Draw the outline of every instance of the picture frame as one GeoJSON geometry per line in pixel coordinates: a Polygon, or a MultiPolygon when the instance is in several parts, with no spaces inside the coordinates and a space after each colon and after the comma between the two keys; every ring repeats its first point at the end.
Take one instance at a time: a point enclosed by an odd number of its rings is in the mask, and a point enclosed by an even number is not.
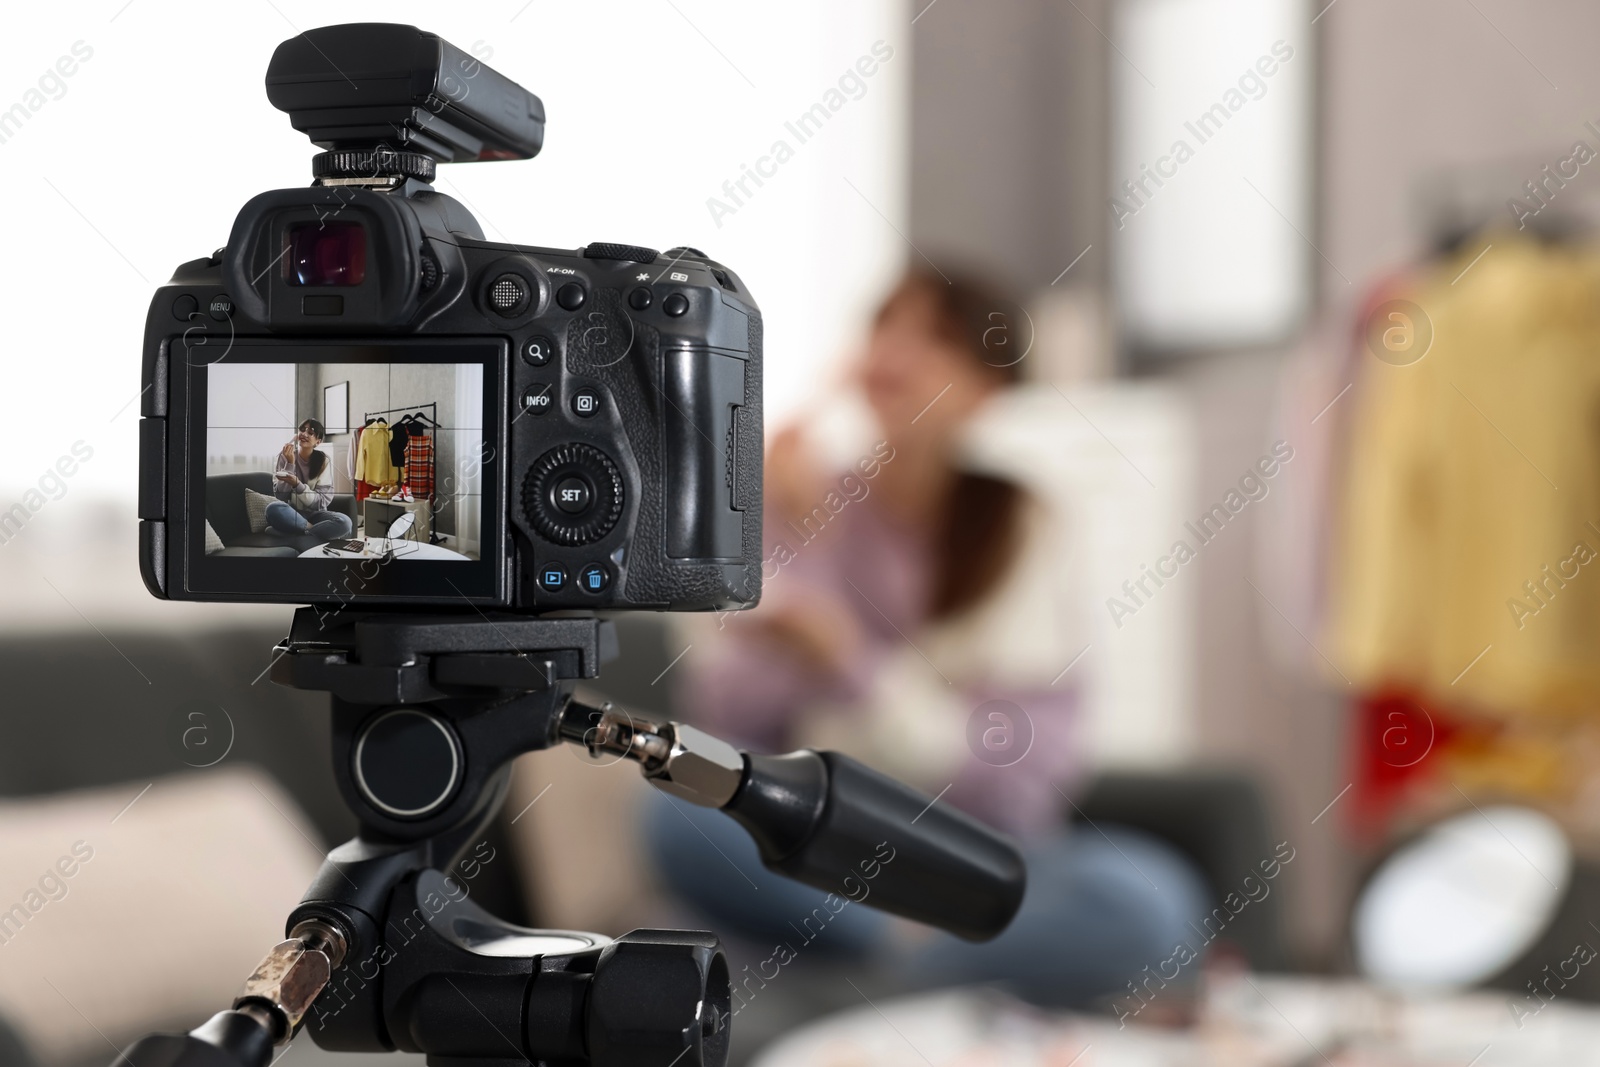
{"type": "Polygon", "coordinates": [[[324,386],[323,394],[323,423],[328,435],[345,434],[349,432],[349,382],[345,381],[324,386]]]}

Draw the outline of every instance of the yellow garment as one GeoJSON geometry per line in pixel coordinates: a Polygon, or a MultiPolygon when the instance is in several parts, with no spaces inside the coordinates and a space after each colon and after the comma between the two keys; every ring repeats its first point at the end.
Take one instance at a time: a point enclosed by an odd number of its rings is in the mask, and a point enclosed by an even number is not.
{"type": "Polygon", "coordinates": [[[390,453],[391,431],[388,425],[380,421],[365,428],[361,435],[356,465],[356,478],[373,486],[391,484],[398,480],[398,472],[391,460],[390,453]]]}
{"type": "Polygon", "coordinates": [[[1423,308],[1435,329],[1432,347],[1419,362],[1397,367],[1360,352],[1361,379],[1349,434],[1328,649],[1343,676],[1365,690],[1388,684],[1411,685],[1442,706],[1550,728],[1545,740],[1559,749],[1565,722],[1600,711],[1600,251],[1538,244],[1510,235],[1491,233],[1399,295],[1423,308]],[[1494,247],[1463,275],[1469,261],[1491,240],[1494,247]]]}

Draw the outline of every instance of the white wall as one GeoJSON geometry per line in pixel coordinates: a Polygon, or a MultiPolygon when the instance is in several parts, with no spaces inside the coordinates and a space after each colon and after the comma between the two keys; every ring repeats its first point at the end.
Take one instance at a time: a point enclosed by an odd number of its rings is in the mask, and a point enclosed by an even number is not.
{"type": "Polygon", "coordinates": [[[1113,276],[1127,332],[1134,341],[1162,347],[1261,343],[1284,340],[1298,324],[1311,299],[1312,100],[1315,31],[1303,0],[1127,0],[1119,5],[1115,31],[1124,54],[1111,66],[1115,117],[1110,181],[1113,276]]]}
{"type": "Polygon", "coordinates": [[[222,361],[208,368],[207,429],[205,443],[207,474],[273,470],[280,450],[291,439],[299,419],[296,415],[296,366],[292,364],[250,364],[222,361]]]}
{"type": "Polygon", "coordinates": [[[411,22],[492,57],[487,62],[542,96],[548,113],[546,148],[535,161],[446,167],[437,186],[469,203],[491,238],[569,247],[599,239],[700,247],[741,273],[766,313],[768,405],[775,422],[794,410],[836,362],[901,255],[903,85],[911,59],[900,3],[832,2],[804,7],[740,5],[727,0],[555,5],[540,0],[448,5],[414,2],[323,4],[292,0],[243,5],[108,0],[94,5],[32,5],[16,8],[0,45],[3,112],[79,41],[93,53],[0,149],[0,183],[10,207],[0,283],[9,300],[0,387],[13,401],[16,448],[0,470],[0,504],[8,501],[79,437],[98,451],[77,481],[130,500],[134,494],[137,404],[140,346],[149,293],[179,264],[223,245],[238,206],[259,190],[307,184],[313,148],[263,96],[263,75],[274,46],[305,27],[366,19],[411,22]],[[814,138],[798,146],[783,124],[812,105],[879,39],[896,52],[814,138]],[[732,214],[715,221],[705,202],[782,136],[795,145],[795,156],[732,214]]]}
{"type": "MultiPolygon", "coordinates": [[[[868,310],[903,261],[905,83],[910,69],[909,16],[900,0],[832,0],[805,6],[743,5],[727,0],[564,4],[519,0],[447,5],[404,0],[331,4],[294,0],[257,4],[106,0],[90,5],[19,5],[0,38],[0,114],[19,101],[40,104],[16,133],[0,143],[0,188],[7,204],[7,255],[0,258],[6,340],[0,382],[13,412],[7,462],[0,464],[0,511],[15,501],[78,440],[95,451],[57,498],[0,552],[0,572],[18,617],[69,624],[147,613],[167,622],[186,613],[150,600],[136,577],[134,517],[141,344],[150,294],[180,264],[223,245],[240,204],[261,190],[308,185],[313,147],[265,99],[262,80],[273,48],[305,28],[338,21],[381,20],[416,24],[472,51],[543,98],[549,118],[544,152],[533,161],[446,167],[437,186],[470,205],[490,238],[568,248],[599,239],[699,247],[739,272],[764,310],[768,425],[784,422],[830,382],[868,310]],[[819,102],[879,39],[895,52],[814,137],[799,145],[783,124],[819,102]],[[795,155],[732,214],[715,220],[706,201],[787,135],[795,155]],[[33,98],[24,95],[77,44],[91,56],[33,98]],[[69,536],[95,541],[93,575],[62,550],[69,536]]],[[[212,606],[192,616],[212,625],[225,611],[212,606]]]]}

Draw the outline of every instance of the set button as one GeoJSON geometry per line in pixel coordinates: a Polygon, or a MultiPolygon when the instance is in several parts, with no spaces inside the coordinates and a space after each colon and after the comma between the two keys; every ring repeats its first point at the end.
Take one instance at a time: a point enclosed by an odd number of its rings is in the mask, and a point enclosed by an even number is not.
{"type": "Polygon", "coordinates": [[[552,501],[559,510],[568,515],[578,515],[587,511],[593,500],[593,488],[585,479],[572,474],[558,482],[551,490],[552,501]]]}

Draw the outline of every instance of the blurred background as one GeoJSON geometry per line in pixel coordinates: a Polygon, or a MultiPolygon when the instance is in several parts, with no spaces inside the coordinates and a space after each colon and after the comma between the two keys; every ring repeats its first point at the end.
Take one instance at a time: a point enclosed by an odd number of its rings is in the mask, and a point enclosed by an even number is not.
{"type": "MultiPolygon", "coordinates": [[[[443,168],[436,187],[467,204],[491,239],[567,248],[598,240],[698,247],[737,271],[765,313],[769,554],[785,543],[795,562],[769,563],[767,601],[746,619],[621,618],[622,652],[598,688],[640,714],[705,721],[749,744],[851,748],[1015,833],[1065,865],[1030,891],[1066,902],[1102,840],[1171,913],[1107,949],[1092,905],[1061,919],[1062,941],[956,966],[937,992],[904,980],[896,962],[938,947],[898,926],[802,954],[736,1018],[735,1060],[779,1064],[1196,1062],[1577,1063],[1594,1044],[1590,859],[1600,841],[1600,581],[1587,565],[1600,551],[1600,259],[1590,233],[1600,191],[1600,10],[1568,0],[893,0],[768,7],[700,0],[323,5],[285,0],[218,5],[112,0],[15,9],[0,43],[0,183],[9,195],[4,382],[9,443],[0,469],[1,909],[21,902],[26,919],[0,925],[0,1011],[16,1063],[94,1064],[146,1029],[192,1026],[232,997],[329,848],[355,829],[332,784],[323,697],[277,688],[264,677],[290,614],[280,607],[159,603],[142,589],[135,562],[138,358],[149,295],[180,264],[224,244],[236,209],[257,191],[306,184],[312,148],[264,98],[261,76],[279,41],[336,19],[410,22],[445,37],[541,96],[549,116],[544,150],[533,162],[443,168]],[[1069,995],[1017,987],[1070,956],[1101,962],[1069,995]],[[1165,976],[1165,930],[1188,925],[1197,958],[1165,976]]],[[[701,841],[627,772],[554,751],[524,756],[473,898],[517,921],[607,932],[666,922],[724,928],[736,966],[768,957],[762,926],[720,896],[741,870],[682,870],[701,841]]]]}

